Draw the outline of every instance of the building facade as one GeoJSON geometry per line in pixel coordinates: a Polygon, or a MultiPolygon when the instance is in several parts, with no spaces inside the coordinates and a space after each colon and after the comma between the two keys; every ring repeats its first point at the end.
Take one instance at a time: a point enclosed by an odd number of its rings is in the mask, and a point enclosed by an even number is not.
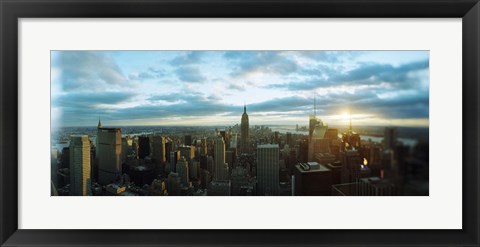
{"type": "Polygon", "coordinates": [[[275,196],[279,195],[279,144],[265,144],[257,146],[257,195],[263,196],[264,195],[268,195],[275,196]]]}
{"type": "Polygon", "coordinates": [[[97,152],[96,157],[98,161],[98,175],[99,183],[103,185],[109,184],[121,175],[121,152],[122,146],[121,129],[117,128],[98,128],[97,137],[97,152]]]}
{"type": "Polygon", "coordinates": [[[226,152],[225,147],[225,143],[222,137],[221,136],[217,136],[215,140],[214,157],[214,179],[217,180],[228,180],[228,167],[226,163],[225,162],[225,156],[226,152]]]}
{"type": "Polygon", "coordinates": [[[70,165],[69,169],[70,173],[70,195],[75,196],[83,196],[90,195],[90,182],[91,167],[90,158],[90,141],[87,135],[82,135],[80,136],[71,136],[70,141],[70,146],[69,150],[70,154],[70,165]]]}
{"type": "Polygon", "coordinates": [[[246,106],[244,106],[244,113],[242,114],[241,123],[241,147],[242,153],[248,153],[249,151],[249,118],[247,113],[246,112],[246,106]]]}

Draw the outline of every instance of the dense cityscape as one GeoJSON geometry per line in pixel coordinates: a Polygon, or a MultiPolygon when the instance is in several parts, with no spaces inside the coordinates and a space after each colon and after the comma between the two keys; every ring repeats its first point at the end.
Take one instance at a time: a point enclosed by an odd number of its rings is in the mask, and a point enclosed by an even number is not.
{"type": "Polygon", "coordinates": [[[194,51],[170,50],[134,51],[124,50],[84,51],[54,50],[51,54],[51,194],[62,196],[429,196],[429,51],[384,51],[258,50],[200,50],[194,51]]]}
{"type": "Polygon", "coordinates": [[[250,126],[247,110],[245,105],[240,123],[230,127],[154,127],[148,126],[123,128],[104,127],[100,118],[97,127],[66,128],[57,134],[52,151],[52,195],[69,196],[373,196],[428,195],[428,129],[377,127],[369,130],[372,136],[366,139],[356,132],[352,123],[341,131],[330,127],[315,115],[309,117],[307,126],[295,126],[291,132],[274,131],[275,127],[261,126],[250,126]],[[403,139],[398,137],[399,130],[417,137],[403,139]]]}

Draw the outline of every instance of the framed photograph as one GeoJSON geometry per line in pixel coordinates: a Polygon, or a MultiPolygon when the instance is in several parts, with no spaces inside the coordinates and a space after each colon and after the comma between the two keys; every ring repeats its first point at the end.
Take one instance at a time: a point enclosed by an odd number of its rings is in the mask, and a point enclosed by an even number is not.
{"type": "Polygon", "coordinates": [[[368,245],[429,246],[479,246],[478,87],[480,6],[476,0],[456,1],[280,1],[87,1],[20,1],[0,1],[1,25],[1,117],[0,246],[103,245],[127,246],[236,245],[272,246],[279,245],[362,246],[368,245]]]}

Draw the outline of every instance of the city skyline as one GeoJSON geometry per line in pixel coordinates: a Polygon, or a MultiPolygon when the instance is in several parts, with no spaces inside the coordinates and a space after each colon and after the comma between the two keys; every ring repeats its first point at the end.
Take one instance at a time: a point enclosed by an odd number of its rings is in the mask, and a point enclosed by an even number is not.
{"type": "Polygon", "coordinates": [[[350,118],[357,125],[386,125],[420,127],[428,127],[429,77],[429,51],[52,51],[51,78],[52,127],[91,126],[100,118],[111,126],[140,126],[145,125],[196,126],[231,125],[237,124],[246,103],[251,125],[265,125],[278,124],[282,125],[308,124],[307,116],[313,114],[313,103],[316,98],[316,115],[331,125],[347,125],[350,118]]]}

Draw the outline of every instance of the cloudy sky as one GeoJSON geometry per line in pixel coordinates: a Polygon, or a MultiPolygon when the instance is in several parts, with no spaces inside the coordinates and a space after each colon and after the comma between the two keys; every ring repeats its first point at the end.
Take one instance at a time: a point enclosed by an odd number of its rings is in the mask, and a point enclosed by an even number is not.
{"type": "Polygon", "coordinates": [[[232,125],[239,123],[245,102],[251,125],[291,124],[308,125],[308,115],[313,114],[314,94],[317,102],[316,115],[329,125],[346,125],[350,115],[354,124],[363,125],[428,126],[429,106],[429,51],[133,51],[51,51],[52,126],[96,126],[100,115],[104,124],[109,126],[144,125],[232,125]]]}

